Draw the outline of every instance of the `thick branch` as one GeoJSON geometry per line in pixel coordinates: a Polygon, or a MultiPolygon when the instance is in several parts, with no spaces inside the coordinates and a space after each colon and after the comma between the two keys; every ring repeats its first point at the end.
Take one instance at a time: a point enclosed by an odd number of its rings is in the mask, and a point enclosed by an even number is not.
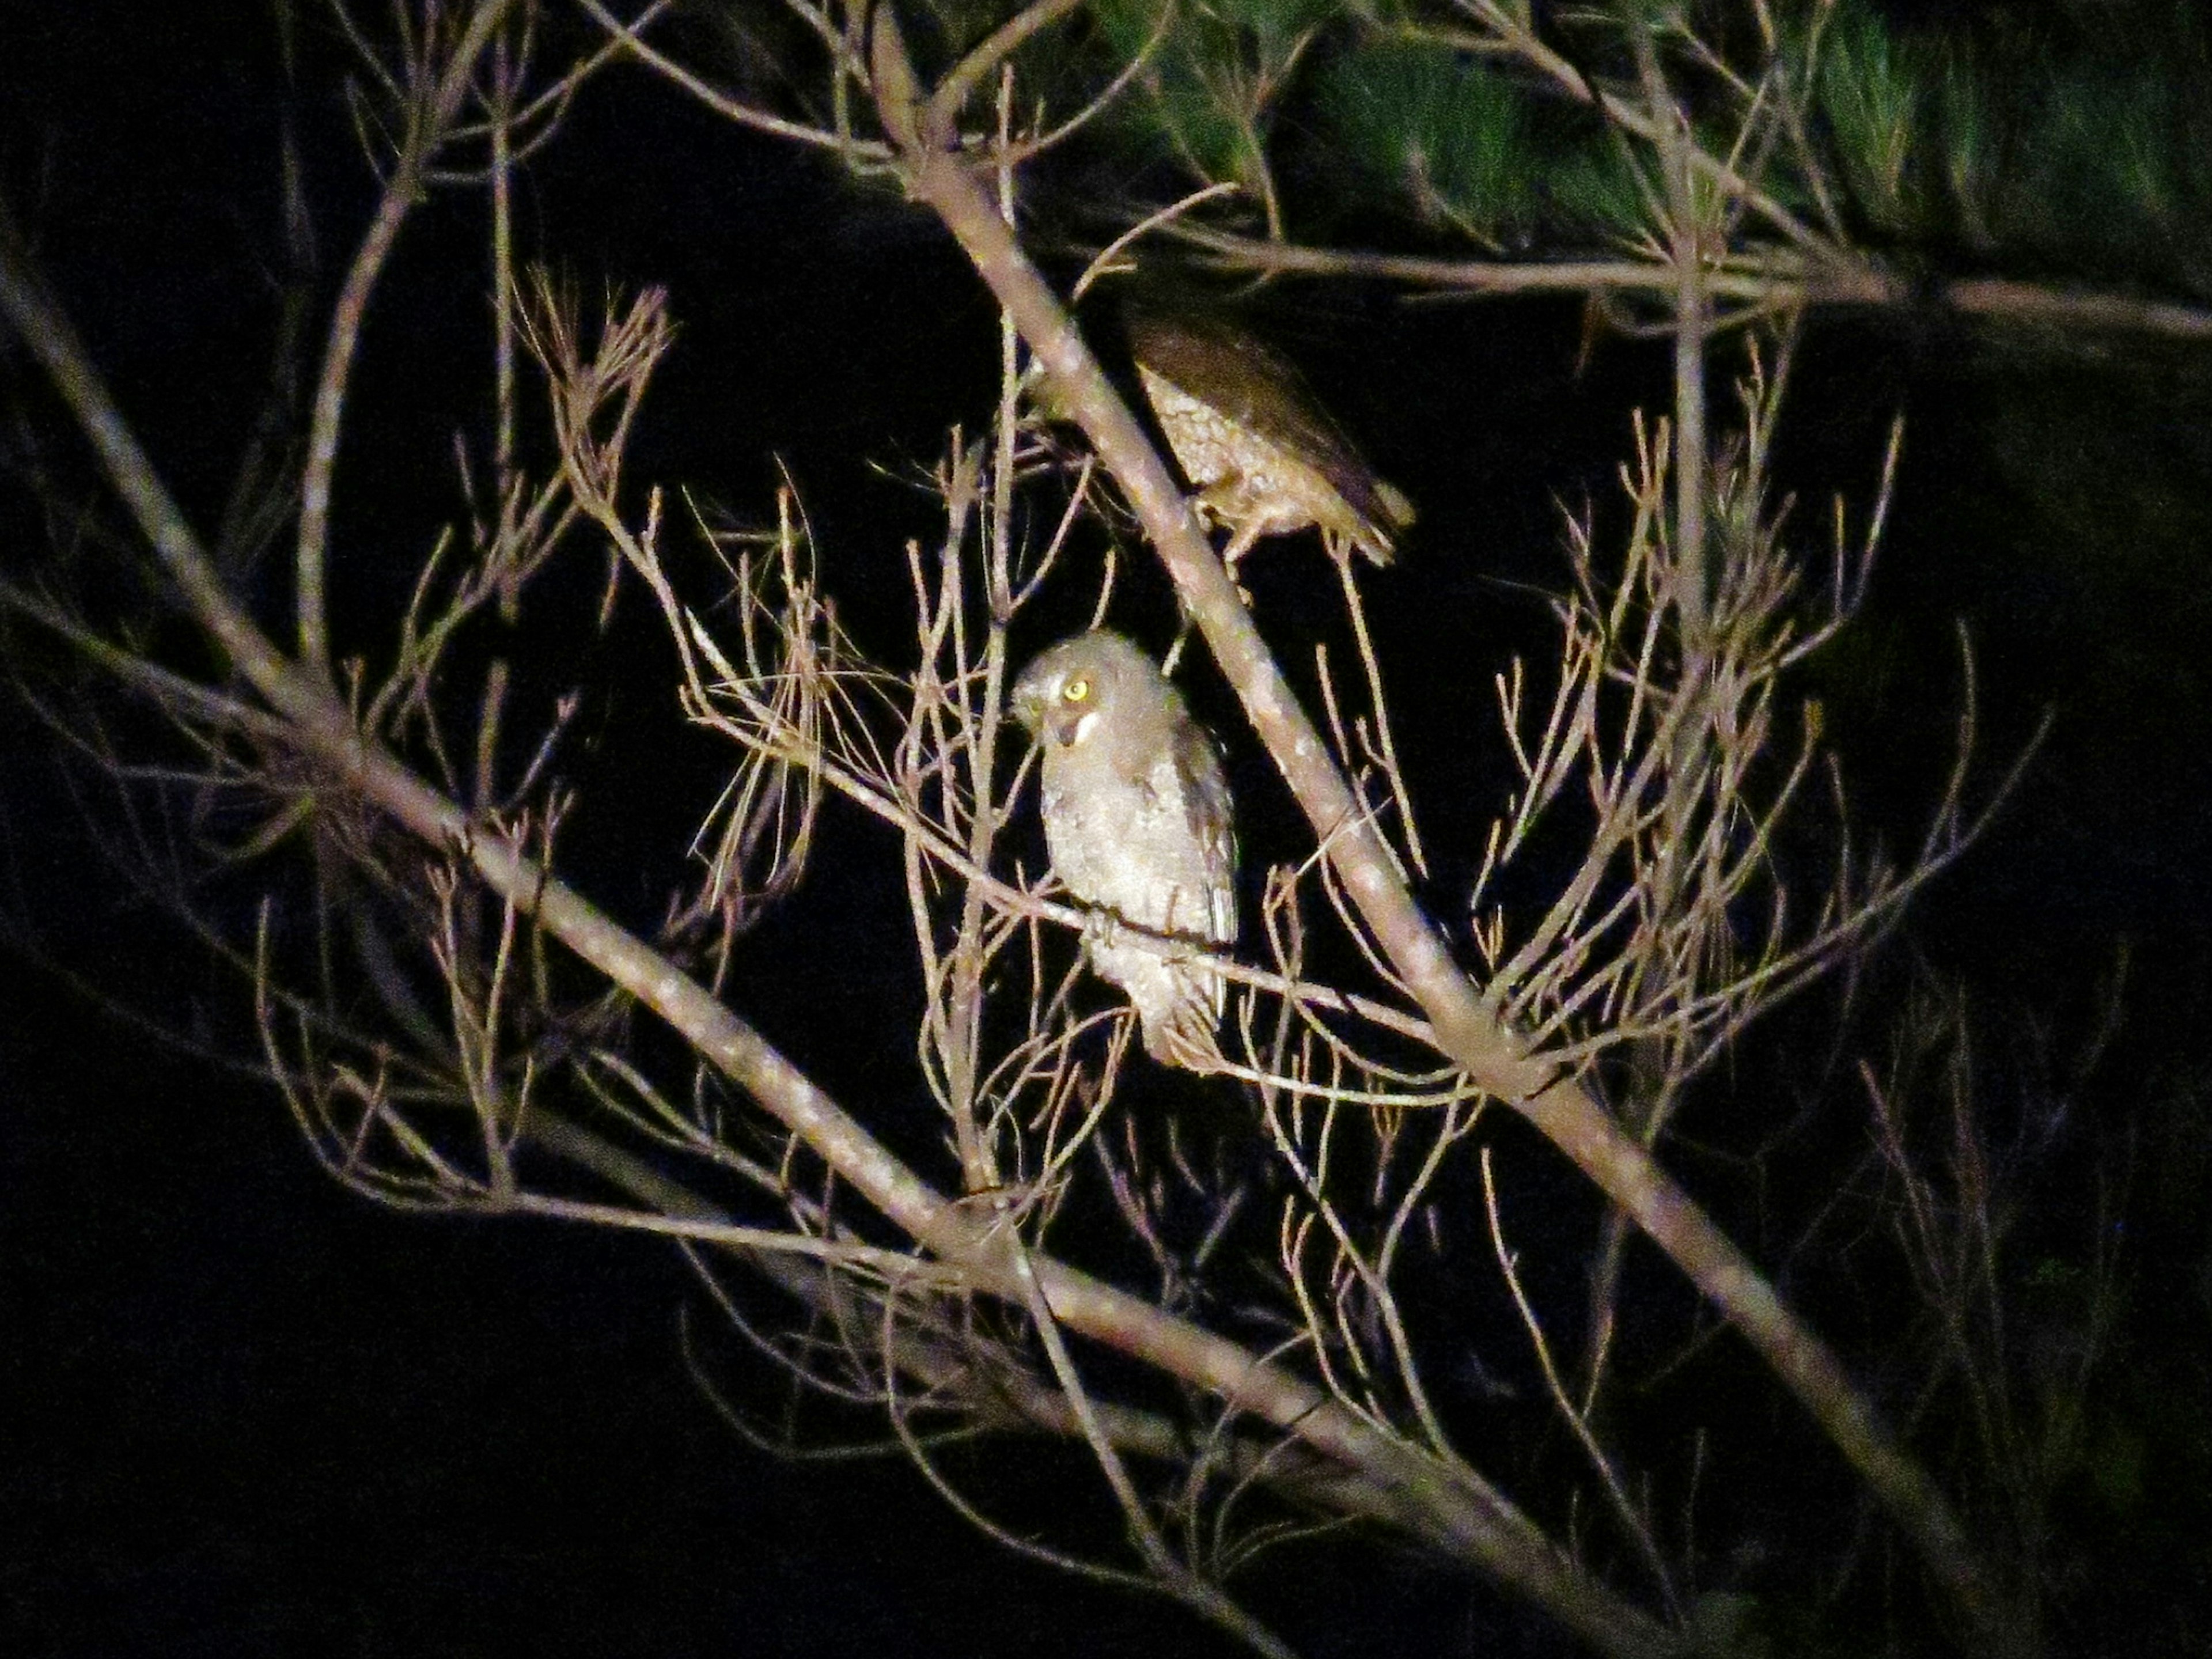
{"type": "MultiPolygon", "coordinates": [[[[1771,309],[1859,307],[1887,309],[1929,307],[1968,317],[2050,326],[2144,334],[2181,340],[2212,341],[2212,310],[2106,291],[2059,288],[2013,279],[1973,278],[1926,283],[1891,272],[1870,258],[1806,259],[1795,252],[1781,252],[1749,264],[1735,260],[1707,271],[1705,287],[1714,298],[1771,309]]],[[[1545,292],[1669,295],[1678,281],[1668,264],[1634,259],[1549,262],[1444,258],[1297,246],[1181,221],[1169,233],[1243,270],[1380,279],[1472,298],[1545,292]]]]}

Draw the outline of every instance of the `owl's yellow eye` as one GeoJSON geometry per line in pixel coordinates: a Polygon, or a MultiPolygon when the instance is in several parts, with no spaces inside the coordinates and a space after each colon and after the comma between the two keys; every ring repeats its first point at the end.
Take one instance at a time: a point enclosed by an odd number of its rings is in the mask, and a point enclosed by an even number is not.
{"type": "Polygon", "coordinates": [[[1091,683],[1086,677],[1079,676],[1066,682],[1063,687],[1061,696],[1064,702],[1070,703],[1079,703],[1087,700],[1091,692],[1091,683]]]}

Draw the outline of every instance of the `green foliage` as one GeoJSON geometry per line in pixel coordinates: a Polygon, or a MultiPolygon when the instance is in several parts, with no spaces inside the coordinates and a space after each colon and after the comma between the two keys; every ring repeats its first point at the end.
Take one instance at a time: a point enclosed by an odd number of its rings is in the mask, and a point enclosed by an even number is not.
{"type": "Polygon", "coordinates": [[[2193,21],[2134,10],[2101,33],[2066,38],[2010,30],[1950,37],[1901,30],[1864,0],[1841,6],[1822,43],[1815,103],[1831,164],[1863,228],[1885,237],[2063,266],[2094,278],[2140,276],[2212,289],[2212,117],[2202,93],[2212,81],[2212,52],[2193,21]]]}
{"type": "Polygon", "coordinates": [[[1828,30],[1818,82],[1819,106],[1829,125],[1844,181],[1869,222],[1885,232],[1900,233],[1917,225],[1923,215],[1914,168],[1923,124],[1929,73],[1922,54],[1895,40],[1878,15],[1861,6],[1844,9],[1828,30]]]}
{"type": "Polygon", "coordinates": [[[1425,225],[1451,229],[1491,249],[1526,244],[1541,231],[1626,233],[1640,222],[1643,211],[1634,179],[1614,138],[1580,112],[1566,110],[1523,76],[1502,70],[1480,56],[1431,38],[1381,39],[1336,56],[1318,76],[1316,101],[1322,120],[1340,154],[1367,174],[1396,191],[1425,225]]]}
{"type": "Polygon", "coordinates": [[[1525,229],[1535,213],[1544,158],[1534,144],[1528,97],[1516,85],[1471,55],[1426,40],[1406,40],[1344,54],[1331,64],[1321,88],[1321,110],[1351,160],[1402,194],[1425,223],[1450,225],[1480,242],[1493,246],[1525,229]]]}
{"type": "Polygon", "coordinates": [[[1991,210],[1982,185],[1989,172],[1989,158],[1997,152],[2000,115],[1985,78],[1977,73],[1960,53],[1947,54],[1937,71],[1935,89],[1943,173],[1942,185],[1960,212],[1960,229],[1970,243],[1985,246],[1994,240],[1991,210]]]}
{"type": "Polygon", "coordinates": [[[2015,166],[1987,185],[2008,228],[2037,245],[2094,262],[2102,243],[2175,259],[2202,284],[2206,276],[2207,167],[2212,167],[2212,123],[2202,108],[2205,67],[2201,48],[2179,63],[2094,61],[2063,77],[2053,76],[2045,99],[2023,105],[2015,166]]]}
{"type": "Polygon", "coordinates": [[[1610,136],[1602,143],[1583,143],[1559,151],[1547,167],[1546,195],[1559,216],[1565,230],[1628,236],[1641,228],[1647,216],[1637,171],[1624,143],[1610,136]]]}
{"type": "MultiPolygon", "coordinates": [[[[1770,38],[1740,0],[1686,7],[1671,0],[1609,0],[1588,9],[1504,7],[1489,15],[1412,0],[1349,6],[1325,0],[1095,0],[1024,48],[1019,80],[1027,95],[1065,118],[1140,58],[1139,72],[1091,133],[1196,183],[1237,182],[1291,236],[1383,198],[1429,240],[1500,253],[1585,254],[1647,238],[1659,191],[1650,139],[1633,118],[1605,116],[1581,96],[1584,77],[1634,112],[1645,102],[1638,60],[1649,41],[1707,157],[1754,173],[1759,192],[1817,226],[1835,203],[1844,234],[1936,270],[1982,270],[2212,293],[2212,47],[2192,13],[2160,0],[2116,0],[2089,13],[1953,8],[1938,28],[1882,0],[1780,10],[1770,38]]],[[[932,0],[936,56],[950,60],[1004,20],[1004,8],[974,0],[932,0]]],[[[1751,242],[1775,234],[1756,213],[1735,223],[1751,242]]]]}
{"type": "Polygon", "coordinates": [[[1121,64],[1152,49],[1140,83],[1146,108],[1170,149],[1206,181],[1232,179],[1255,188],[1262,183],[1267,163],[1266,143],[1278,106],[1305,52],[1323,27],[1344,15],[1342,8],[1322,0],[1211,0],[1180,7],[1164,39],[1154,43],[1162,22],[1158,0],[1099,0],[1089,11],[1121,64]]]}

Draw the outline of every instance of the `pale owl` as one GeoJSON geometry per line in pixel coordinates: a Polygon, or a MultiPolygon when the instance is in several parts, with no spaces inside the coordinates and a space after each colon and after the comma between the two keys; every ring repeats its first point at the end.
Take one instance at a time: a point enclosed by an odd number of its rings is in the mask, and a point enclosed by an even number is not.
{"type": "Polygon", "coordinates": [[[1216,1034],[1224,1004],[1224,980],[1202,952],[1232,946],[1237,934],[1236,842],[1230,798],[1220,760],[1211,738],[1150,657],[1118,633],[1097,629],[1063,640],[1039,654],[1019,676],[1012,697],[1016,717],[1040,740],[1042,813],[1052,868],[1073,898],[1102,914],[1085,936],[1085,957],[1093,970],[1126,992],[1139,1014],[1147,1052],[1161,1061],[1204,1071],[1219,1063],[1216,1034]]]}

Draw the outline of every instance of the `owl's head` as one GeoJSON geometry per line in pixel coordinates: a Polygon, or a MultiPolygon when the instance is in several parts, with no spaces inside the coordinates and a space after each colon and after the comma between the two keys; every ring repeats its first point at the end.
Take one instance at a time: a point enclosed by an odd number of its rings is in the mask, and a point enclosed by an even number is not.
{"type": "Polygon", "coordinates": [[[1070,637],[1046,649],[1030,662],[1015,683],[1011,707],[1024,727],[1049,746],[1070,749],[1083,744],[1107,723],[1157,706],[1167,687],[1152,659],[1128,639],[1110,630],[1098,629],[1070,637]]]}

